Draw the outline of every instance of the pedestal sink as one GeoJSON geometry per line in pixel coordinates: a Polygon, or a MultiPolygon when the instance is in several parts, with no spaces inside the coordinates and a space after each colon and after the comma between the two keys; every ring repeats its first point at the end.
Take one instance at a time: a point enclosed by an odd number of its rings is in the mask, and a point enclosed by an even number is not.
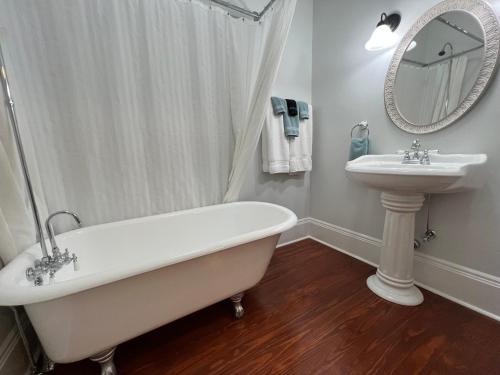
{"type": "Polygon", "coordinates": [[[425,193],[450,193],[470,190],[482,187],[485,179],[485,164],[488,156],[481,154],[436,154],[430,155],[430,165],[423,165],[417,162],[410,164],[403,164],[403,155],[395,154],[363,156],[347,163],[345,168],[350,179],[364,184],[371,188],[382,191],[381,200],[386,212],[382,246],[379,265],[376,274],[368,278],[367,285],[374,293],[387,300],[403,305],[417,305],[423,302],[423,295],[414,284],[413,273],[413,251],[415,224],[415,214],[422,207],[425,193]]]}

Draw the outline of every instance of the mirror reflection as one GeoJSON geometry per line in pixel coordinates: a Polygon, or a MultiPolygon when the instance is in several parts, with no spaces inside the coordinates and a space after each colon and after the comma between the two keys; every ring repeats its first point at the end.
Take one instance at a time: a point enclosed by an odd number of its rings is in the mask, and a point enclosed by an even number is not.
{"type": "Polygon", "coordinates": [[[429,125],[444,119],[454,111],[468,95],[477,80],[483,62],[484,48],[484,37],[483,30],[477,19],[471,14],[459,10],[445,13],[429,22],[416,36],[407,49],[398,68],[395,85],[395,100],[399,113],[409,122],[416,125],[429,125]]]}

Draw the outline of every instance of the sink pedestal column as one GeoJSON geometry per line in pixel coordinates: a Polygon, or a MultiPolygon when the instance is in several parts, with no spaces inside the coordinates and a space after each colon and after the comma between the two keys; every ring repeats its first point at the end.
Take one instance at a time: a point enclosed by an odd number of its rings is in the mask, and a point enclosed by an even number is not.
{"type": "Polygon", "coordinates": [[[414,285],[413,272],[414,248],[415,214],[422,206],[425,198],[423,194],[412,194],[404,195],[384,192],[381,196],[382,205],[386,208],[386,213],[382,247],[379,266],[375,275],[370,276],[367,280],[368,287],[378,296],[395,303],[412,306],[423,302],[423,296],[420,290],[414,285]]]}

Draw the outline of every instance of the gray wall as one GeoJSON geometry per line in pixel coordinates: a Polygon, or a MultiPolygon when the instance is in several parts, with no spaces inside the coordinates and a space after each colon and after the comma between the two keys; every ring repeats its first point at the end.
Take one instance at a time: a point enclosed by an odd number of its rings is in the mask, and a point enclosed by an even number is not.
{"type": "MultiPolygon", "coordinates": [[[[277,79],[272,95],[306,101],[311,103],[312,91],[311,85],[312,65],[312,40],[313,0],[298,0],[295,14],[277,79]]],[[[281,174],[270,175],[262,172],[261,144],[259,144],[240,197],[243,200],[256,200],[276,203],[292,209],[300,218],[309,216],[310,178],[310,173],[293,176],[281,174]]]]}
{"type": "MultiPolygon", "coordinates": [[[[313,157],[315,164],[311,176],[311,217],[381,239],[385,212],[380,205],[378,193],[351,182],[345,177],[344,166],[348,153],[350,128],[356,123],[366,119],[370,123],[372,153],[390,153],[401,148],[408,148],[414,136],[398,129],[387,116],[384,109],[383,90],[385,76],[393,51],[369,52],[364,49],[364,44],[373,30],[382,12],[401,11],[403,18],[398,33],[402,36],[416,19],[429,7],[437,4],[438,0],[380,0],[376,1],[354,0],[348,1],[314,0],[313,60],[313,100],[315,107],[315,144],[313,157]]],[[[500,225],[500,126],[500,79],[498,75],[486,94],[471,112],[448,129],[420,137],[422,144],[429,148],[439,148],[442,152],[487,153],[489,158],[488,167],[489,172],[488,181],[484,189],[476,192],[434,196],[432,200],[432,225],[438,232],[439,238],[421,250],[425,253],[500,277],[500,248],[497,235],[500,225]]],[[[425,222],[422,211],[418,216],[417,234],[423,233],[425,222]]],[[[494,0],[493,4],[500,15],[500,0],[494,0]]]]}

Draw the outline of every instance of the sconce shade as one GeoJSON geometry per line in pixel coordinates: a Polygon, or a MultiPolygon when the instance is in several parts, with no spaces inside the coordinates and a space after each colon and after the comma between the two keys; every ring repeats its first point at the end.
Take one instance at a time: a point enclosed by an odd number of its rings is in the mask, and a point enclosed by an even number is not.
{"type": "Polygon", "coordinates": [[[369,51],[377,51],[392,47],[396,44],[398,40],[397,36],[394,32],[399,25],[401,18],[399,14],[395,13],[388,16],[386,13],[382,13],[380,22],[378,23],[376,28],[373,32],[369,40],[365,44],[365,49],[369,51]]]}

